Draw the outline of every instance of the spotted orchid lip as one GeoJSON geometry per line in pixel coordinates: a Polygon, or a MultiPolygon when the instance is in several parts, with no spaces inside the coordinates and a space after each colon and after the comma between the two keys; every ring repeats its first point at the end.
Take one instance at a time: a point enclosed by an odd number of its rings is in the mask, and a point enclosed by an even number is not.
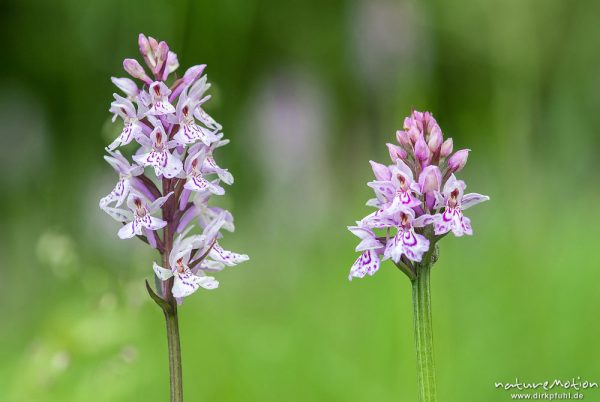
{"type": "Polygon", "coordinates": [[[448,222],[452,221],[454,214],[455,216],[455,210],[454,212],[453,208],[447,208],[442,215],[442,217],[445,222],[448,222]]]}
{"type": "Polygon", "coordinates": [[[405,246],[411,247],[415,246],[417,244],[417,240],[415,235],[411,228],[410,230],[405,230],[403,236],[403,242],[405,246]]]}

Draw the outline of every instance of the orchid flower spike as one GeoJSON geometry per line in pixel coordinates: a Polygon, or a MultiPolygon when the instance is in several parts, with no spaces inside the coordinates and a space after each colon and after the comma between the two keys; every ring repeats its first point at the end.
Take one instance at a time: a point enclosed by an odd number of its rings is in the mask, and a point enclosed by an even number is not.
{"type": "Polygon", "coordinates": [[[105,159],[119,175],[113,190],[99,200],[100,209],[122,224],[117,233],[120,239],[139,237],[162,255],[162,262],[153,263],[153,273],[171,285],[160,288],[156,292],[166,301],[176,299],[180,302],[199,288],[216,289],[219,283],[212,275],[229,266],[233,266],[248,260],[249,256],[225,250],[220,244],[223,231],[234,232],[233,216],[229,211],[212,204],[213,197],[225,194],[224,184],[233,185],[233,175],[215,162],[215,151],[230,142],[223,138],[222,126],[201,108],[210,98],[210,85],[204,72],[206,65],[198,64],[188,68],[181,77],[170,80],[170,76],[179,66],[178,56],[164,42],[140,33],[138,40],[142,63],[132,58],[125,59],[122,65],[130,77],[111,78],[117,89],[109,110],[115,120],[122,121],[121,131],[107,146],[105,159]],[[191,233],[193,227],[201,233],[191,233]]]}
{"type": "Polygon", "coordinates": [[[362,253],[352,266],[348,279],[361,278],[376,273],[382,261],[391,260],[405,272],[414,275],[414,265],[420,263],[441,237],[450,231],[457,236],[472,234],[471,221],[461,213],[465,209],[490,198],[476,193],[463,195],[466,186],[463,181],[457,180],[454,174],[465,167],[469,150],[465,149],[452,154],[453,142],[451,138],[445,140],[441,129],[431,113],[415,111],[404,120],[403,130],[398,130],[395,135],[398,144],[387,144],[391,163],[386,164],[370,161],[375,179],[367,184],[373,189],[375,197],[368,200],[367,205],[377,209],[358,222],[357,226],[347,228],[362,240],[356,250],[362,253]]]}

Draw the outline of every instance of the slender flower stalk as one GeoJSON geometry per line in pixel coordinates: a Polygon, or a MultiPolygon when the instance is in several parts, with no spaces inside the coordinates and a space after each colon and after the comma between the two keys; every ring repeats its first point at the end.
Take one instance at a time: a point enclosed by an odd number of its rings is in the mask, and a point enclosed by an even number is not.
{"type": "Polygon", "coordinates": [[[426,262],[428,255],[423,262],[418,264],[416,277],[412,282],[413,314],[413,320],[415,343],[415,348],[417,356],[417,366],[419,401],[431,402],[436,400],[436,390],[433,345],[433,338],[431,308],[430,279],[430,271],[432,267],[432,261],[426,262]]]}
{"type": "Polygon", "coordinates": [[[160,265],[154,262],[153,271],[157,285],[155,291],[146,280],[147,291],[164,313],[167,331],[171,397],[172,402],[183,402],[182,367],[178,319],[178,305],[200,288],[208,290],[216,289],[220,284],[212,275],[228,266],[234,266],[249,259],[247,255],[234,253],[223,249],[217,241],[222,238],[221,230],[234,231],[233,216],[228,211],[208,204],[212,196],[225,194],[225,190],[219,183],[233,185],[233,177],[229,171],[217,165],[212,152],[229,142],[222,137],[221,126],[200,107],[211,97],[204,94],[211,87],[203,73],[205,65],[191,66],[180,79],[168,78],[179,66],[177,55],[171,51],[165,42],[139,34],[139,48],[149,73],[136,59],[125,59],[123,65],[126,72],[140,83],[128,78],[111,78],[113,82],[124,95],[115,94],[109,110],[113,115],[113,121],[120,117],[123,122],[122,132],[105,148],[109,155],[104,157],[118,174],[119,179],[113,190],[99,201],[100,208],[122,225],[118,232],[120,239],[139,238],[158,251],[161,257],[160,265]],[[118,148],[123,146],[131,162],[118,148]],[[200,230],[193,233],[195,222],[200,230]]]}
{"type": "Polygon", "coordinates": [[[464,210],[478,203],[489,200],[489,197],[475,193],[465,194],[466,184],[454,175],[465,167],[470,149],[465,149],[453,152],[453,142],[451,138],[444,140],[440,127],[430,113],[414,111],[404,122],[404,128],[396,133],[397,144],[387,144],[392,164],[386,165],[371,161],[371,166],[376,179],[368,183],[376,195],[366,203],[376,210],[347,228],[361,240],[355,250],[362,253],[351,267],[349,279],[372,276],[379,270],[381,261],[390,260],[412,281],[413,317],[419,391],[419,402],[436,402],[436,395],[431,308],[430,272],[438,257],[438,241],[451,231],[457,237],[473,234],[470,219],[463,215],[464,210]]]}

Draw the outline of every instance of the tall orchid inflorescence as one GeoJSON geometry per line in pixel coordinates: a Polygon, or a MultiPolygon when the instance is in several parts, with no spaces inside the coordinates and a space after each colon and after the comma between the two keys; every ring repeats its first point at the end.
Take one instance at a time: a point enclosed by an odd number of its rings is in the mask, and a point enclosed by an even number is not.
{"type": "Polygon", "coordinates": [[[376,179],[368,183],[375,193],[375,197],[367,202],[368,206],[375,207],[376,211],[366,216],[348,229],[362,240],[355,250],[363,252],[350,269],[349,280],[375,274],[380,266],[380,261],[390,259],[413,280],[416,274],[415,263],[421,263],[425,253],[433,249],[437,241],[451,231],[455,236],[472,235],[470,219],[463,215],[463,210],[490,198],[476,193],[465,194],[466,183],[454,176],[466,165],[469,149],[462,149],[452,154],[453,142],[451,138],[444,140],[440,127],[430,113],[414,111],[404,122],[404,129],[396,132],[397,144],[387,144],[392,164],[385,165],[370,161],[376,179]],[[376,234],[375,230],[381,230],[380,236],[376,234]]]}
{"type": "Polygon", "coordinates": [[[225,191],[222,184],[230,185],[234,182],[231,173],[217,165],[213,156],[214,151],[229,142],[223,139],[222,127],[202,109],[211,96],[204,95],[210,87],[206,75],[202,75],[206,65],[191,66],[181,77],[169,78],[179,66],[177,55],[171,51],[165,42],[139,34],[140,52],[150,73],[135,59],[125,59],[123,65],[126,72],[138,82],[128,78],[111,78],[122,94],[115,93],[110,109],[114,120],[120,118],[123,122],[122,133],[106,148],[108,155],[104,157],[120,177],[111,193],[100,200],[100,208],[123,225],[117,233],[121,239],[138,237],[160,252],[163,257],[160,264],[154,263],[154,273],[164,283],[158,291],[165,300],[172,296],[179,302],[200,288],[213,289],[219,285],[212,273],[248,260],[248,256],[224,250],[219,243],[222,230],[234,231],[233,217],[227,210],[207,204],[213,195],[223,195],[225,191]],[[118,149],[135,143],[130,162],[118,149]],[[202,229],[201,234],[190,234],[195,222],[202,229]]]}

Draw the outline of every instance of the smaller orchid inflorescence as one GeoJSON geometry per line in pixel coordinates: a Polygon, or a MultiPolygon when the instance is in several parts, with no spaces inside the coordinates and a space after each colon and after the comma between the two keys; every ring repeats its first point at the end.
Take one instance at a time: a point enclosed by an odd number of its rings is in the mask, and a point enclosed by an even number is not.
{"type": "Polygon", "coordinates": [[[163,257],[161,264],[154,263],[154,272],[163,282],[162,297],[172,296],[179,302],[199,288],[214,289],[219,285],[212,273],[248,260],[248,256],[227,251],[220,246],[221,230],[234,231],[232,214],[221,208],[207,205],[211,196],[226,193],[221,184],[233,184],[233,175],[216,164],[213,154],[216,149],[228,143],[223,137],[221,126],[203,110],[203,105],[211,97],[204,94],[210,87],[206,75],[202,75],[205,65],[197,65],[190,68],[179,78],[168,78],[179,66],[177,57],[165,42],[139,34],[139,48],[150,74],[134,59],[125,59],[123,65],[126,72],[140,83],[128,78],[112,78],[112,82],[122,91],[123,95],[115,94],[109,110],[113,115],[113,122],[118,117],[123,120],[124,126],[121,133],[106,149],[109,155],[104,157],[120,176],[112,192],[100,200],[100,208],[123,225],[117,233],[121,239],[138,237],[160,252],[163,257]],[[132,163],[116,148],[134,144],[140,146],[132,152],[132,163]],[[201,229],[202,234],[190,234],[195,221],[201,229]]]}
{"type": "Polygon", "coordinates": [[[374,190],[375,198],[368,201],[367,205],[378,209],[347,229],[361,239],[356,251],[363,252],[350,269],[349,279],[373,275],[379,269],[381,261],[390,259],[412,280],[417,273],[414,264],[421,262],[425,253],[432,250],[438,240],[451,231],[455,236],[472,235],[470,219],[463,215],[463,210],[490,198],[476,193],[465,194],[466,183],[454,175],[466,165],[469,149],[463,149],[452,153],[453,143],[451,138],[444,140],[440,127],[430,113],[414,111],[404,122],[404,129],[396,132],[397,144],[387,144],[392,163],[388,166],[370,161],[376,179],[367,184],[374,190]],[[374,230],[380,231],[379,236],[374,230]]]}

